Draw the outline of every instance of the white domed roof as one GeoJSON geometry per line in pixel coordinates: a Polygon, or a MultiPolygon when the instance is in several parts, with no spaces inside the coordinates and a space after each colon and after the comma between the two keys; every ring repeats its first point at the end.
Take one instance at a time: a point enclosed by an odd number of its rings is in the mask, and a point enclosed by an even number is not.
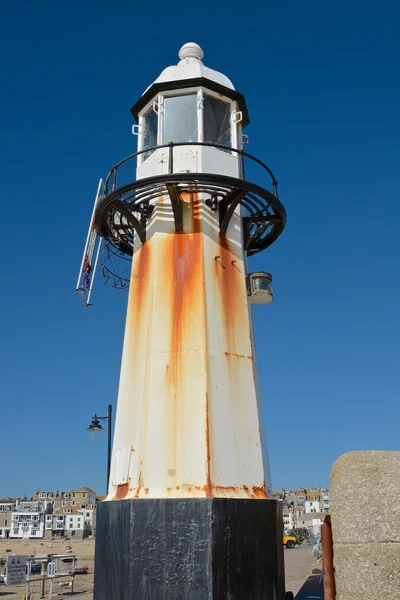
{"type": "Polygon", "coordinates": [[[233,90],[235,89],[232,83],[225,75],[205,66],[202,61],[204,54],[200,46],[193,42],[189,42],[180,48],[179,55],[180,61],[177,65],[166,68],[156,80],[154,83],[160,83],[197,78],[204,78],[208,79],[233,90]]]}

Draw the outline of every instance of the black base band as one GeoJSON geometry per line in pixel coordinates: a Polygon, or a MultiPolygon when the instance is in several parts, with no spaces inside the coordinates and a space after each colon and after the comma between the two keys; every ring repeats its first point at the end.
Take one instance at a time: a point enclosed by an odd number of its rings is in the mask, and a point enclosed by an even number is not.
{"type": "Polygon", "coordinates": [[[257,500],[210,498],[191,498],[187,499],[144,499],[103,502],[98,507],[96,539],[94,600],[284,600],[283,526],[280,504],[273,500],[257,500]]]}

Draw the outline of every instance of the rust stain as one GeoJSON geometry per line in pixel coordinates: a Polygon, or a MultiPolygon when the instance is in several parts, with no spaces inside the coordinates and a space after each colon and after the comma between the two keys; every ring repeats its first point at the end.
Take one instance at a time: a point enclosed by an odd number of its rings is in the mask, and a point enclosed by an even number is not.
{"type": "MultiPolygon", "coordinates": [[[[206,497],[225,497],[240,498],[247,497],[253,499],[270,499],[264,486],[252,486],[250,487],[245,485],[239,486],[225,486],[213,485],[208,481],[206,485],[191,485],[185,484],[184,489],[181,491],[191,494],[195,497],[199,496],[198,492],[202,492],[206,497]]],[[[181,486],[177,486],[168,486],[165,491],[167,496],[176,496],[175,492],[180,492],[181,486]]],[[[143,491],[147,494],[148,487],[143,491]]],[[[183,494],[184,498],[186,495],[184,492],[183,494]]]]}
{"type": "MultiPolygon", "coordinates": [[[[202,235],[190,233],[174,233],[166,236],[163,257],[163,271],[165,280],[170,282],[171,297],[170,302],[170,326],[169,359],[165,374],[167,382],[170,402],[170,416],[169,423],[173,444],[170,470],[176,471],[178,458],[177,453],[177,446],[179,431],[179,421],[182,410],[181,404],[184,400],[182,391],[191,374],[185,371],[185,357],[183,351],[186,339],[190,340],[190,332],[196,319],[196,306],[198,306],[199,288],[203,279],[202,235]]],[[[188,210],[192,211],[192,194],[186,194],[185,200],[188,204],[188,210]]]]}
{"type": "Polygon", "coordinates": [[[224,352],[224,355],[229,358],[229,357],[240,358],[246,358],[252,360],[253,360],[253,356],[251,355],[246,355],[235,353],[228,352],[224,352]]]}
{"type": "Polygon", "coordinates": [[[241,497],[243,491],[247,497],[254,499],[270,499],[265,489],[265,485],[261,487],[255,486],[250,487],[245,485],[241,486],[213,486],[214,496],[220,496],[224,497],[228,496],[235,497],[241,497]]]}
{"type": "Polygon", "coordinates": [[[237,271],[232,263],[235,259],[234,255],[229,246],[229,241],[225,235],[219,234],[220,248],[219,246],[220,255],[215,258],[215,267],[216,277],[219,287],[222,306],[222,314],[224,329],[224,336],[226,343],[228,353],[235,354],[239,354],[237,346],[238,338],[241,337],[239,329],[245,327],[246,323],[243,322],[243,309],[240,309],[238,303],[243,295],[243,282],[241,282],[242,274],[237,271]],[[222,270],[221,265],[224,267],[222,270]]]}
{"type": "Polygon", "coordinates": [[[207,482],[205,487],[206,497],[212,497],[211,470],[211,464],[210,441],[210,430],[209,411],[209,407],[208,392],[206,392],[206,421],[205,426],[206,446],[207,466],[206,477],[207,482]]]}
{"type": "MultiPolygon", "coordinates": [[[[142,470],[140,469],[138,477],[138,484],[135,493],[135,498],[138,498],[142,488],[142,470]]],[[[139,463],[142,464],[142,461],[139,463]]]]}
{"type": "Polygon", "coordinates": [[[148,294],[148,289],[150,281],[151,257],[151,244],[144,242],[142,246],[137,251],[134,256],[134,263],[132,269],[132,276],[135,280],[135,285],[130,285],[130,290],[128,304],[128,316],[134,320],[136,332],[139,332],[141,328],[142,310],[143,300],[148,294]]]}
{"type": "Polygon", "coordinates": [[[268,499],[269,497],[267,493],[265,487],[265,483],[264,486],[260,487],[254,486],[251,488],[251,490],[253,497],[257,498],[268,499]]]}
{"type": "Polygon", "coordinates": [[[193,233],[200,233],[202,230],[202,219],[201,208],[202,204],[199,198],[197,193],[191,193],[192,223],[192,229],[193,233]]]}
{"type": "Polygon", "coordinates": [[[146,496],[148,496],[149,490],[149,488],[144,488],[144,492],[146,496]]]}
{"type": "Polygon", "coordinates": [[[237,493],[240,488],[236,486],[213,486],[213,489],[215,493],[216,494],[213,494],[218,496],[220,494],[224,496],[229,494],[233,495],[237,495],[237,493]]]}
{"type": "Polygon", "coordinates": [[[125,498],[129,492],[129,485],[127,482],[126,484],[122,484],[118,485],[113,500],[120,500],[125,498]]]}
{"type": "Polygon", "coordinates": [[[215,261],[224,269],[226,269],[225,265],[221,262],[220,257],[221,259],[220,255],[216,255],[218,256],[215,256],[215,261]]]}

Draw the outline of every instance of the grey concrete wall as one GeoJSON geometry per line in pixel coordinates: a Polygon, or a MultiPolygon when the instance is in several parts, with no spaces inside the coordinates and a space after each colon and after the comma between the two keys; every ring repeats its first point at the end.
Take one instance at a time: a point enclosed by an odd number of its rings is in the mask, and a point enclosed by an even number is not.
{"type": "Polygon", "coordinates": [[[336,593],[336,600],[400,600],[400,452],[360,451],[345,454],[338,459],[332,469],[330,494],[332,527],[334,547],[334,558],[336,593]]]}

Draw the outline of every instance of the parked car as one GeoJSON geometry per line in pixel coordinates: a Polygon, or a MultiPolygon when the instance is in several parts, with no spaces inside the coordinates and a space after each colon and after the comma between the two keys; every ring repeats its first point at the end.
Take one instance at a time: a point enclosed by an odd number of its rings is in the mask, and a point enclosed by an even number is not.
{"type": "Polygon", "coordinates": [[[289,549],[293,549],[298,543],[298,541],[296,537],[295,536],[287,535],[285,536],[283,536],[283,543],[285,547],[289,549]]]}

